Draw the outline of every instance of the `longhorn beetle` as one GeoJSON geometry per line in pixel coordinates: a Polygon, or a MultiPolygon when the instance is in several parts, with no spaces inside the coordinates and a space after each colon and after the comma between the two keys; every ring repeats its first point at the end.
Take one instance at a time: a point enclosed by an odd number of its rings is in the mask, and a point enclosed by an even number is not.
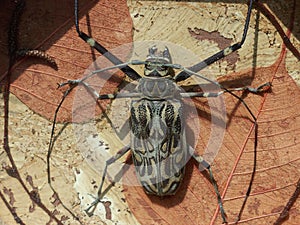
{"type": "Polygon", "coordinates": [[[172,64],[171,56],[167,47],[161,52],[154,46],[149,49],[149,54],[145,61],[136,60],[128,62],[123,62],[111,53],[104,47],[95,40],[80,30],[78,14],[78,0],[75,0],[75,24],[78,35],[82,39],[112,62],[114,66],[93,71],[82,79],[76,80],[72,80],[59,84],[59,88],[69,84],[69,88],[65,93],[55,113],[51,138],[47,160],[48,166],[48,181],[51,187],[50,172],[50,163],[51,148],[53,144],[53,140],[56,116],[64,100],[73,88],[79,85],[83,85],[96,100],[123,98],[135,98],[131,101],[130,118],[131,140],[130,145],[124,147],[114,156],[107,160],[102,176],[102,180],[99,186],[97,198],[86,211],[87,213],[101,201],[103,184],[107,175],[107,168],[131,149],[133,161],[138,178],[146,193],[160,196],[173,195],[176,193],[184,175],[184,165],[189,154],[208,172],[211,181],[214,187],[221,213],[223,223],[227,223],[226,216],[219,191],[210,166],[203,158],[195,153],[190,153],[189,147],[186,141],[184,125],[182,127],[183,119],[183,105],[182,101],[184,98],[205,97],[216,97],[226,93],[230,94],[242,102],[242,103],[252,117],[255,129],[254,156],[254,165],[251,180],[241,209],[238,216],[237,221],[240,217],[247,199],[250,193],[255,170],[255,163],[257,143],[257,123],[256,118],[247,105],[234,91],[247,91],[253,93],[259,93],[268,89],[272,85],[268,82],[256,88],[244,87],[229,89],[224,87],[219,83],[197,73],[199,71],[242,47],[247,35],[253,2],[253,0],[250,1],[245,22],[244,29],[241,41],[226,48],[191,67],[187,68],[177,64],[172,64]],[[118,68],[124,72],[130,79],[139,81],[133,92],[128,93],[108,94],[100,95],[87,83],[87,79],[99,73],[118,68]],[[215,92],[190,92],[184,93],[176,83],[185,80],[192,76],[196,76],[212,84],[221,89],[221,91],[215,92]],[[139,75],[130,65],[144,65],[144,76],[139,75]],[[176,76],[174,70],[181,70],[176,76]]]}

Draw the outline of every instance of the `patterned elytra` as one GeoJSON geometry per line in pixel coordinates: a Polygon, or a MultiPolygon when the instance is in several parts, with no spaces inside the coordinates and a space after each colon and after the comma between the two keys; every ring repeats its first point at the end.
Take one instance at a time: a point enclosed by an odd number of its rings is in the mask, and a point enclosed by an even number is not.
{"type": "Polygon", "coordinates": [[[152,113],[148,112],[141,113],[143,114],[147,114],[147,117],[142,117],[144,121],[139,121],[138,118],[139,110],[132,110],[131,121],[130,125],[133,133],[131,137],[132,144],[133,160],[139,180],[147,193],[161,196],[174,194],[179,186],[184,174],[184,166],[186,161],[187,146],[183,128],[181,130],[182,104],[180,101],[173,100],[153,101],[145,99],[132,102],[132,108],[141,109],[140,105],[149,105],[144,109],[152,110],[152,113]],[[141,129],[135,129],[136,126],[139,126],[145,122],[146,122],[146,126],[141,129]],[[171,108],[176,109],[172,111],[167,111],[171,108]]]}

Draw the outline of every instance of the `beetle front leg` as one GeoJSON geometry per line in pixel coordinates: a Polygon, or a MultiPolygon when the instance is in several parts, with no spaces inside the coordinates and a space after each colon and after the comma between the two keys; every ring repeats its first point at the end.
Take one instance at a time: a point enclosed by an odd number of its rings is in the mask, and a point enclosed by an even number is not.
{"type": "Polygon", "coordinates": [[[227,89],[217,92],[188,92],[180,93],[181,97],[185,98],[200,97],[217,97],[227,92],[242,91],[247,91],[251,93],[257,94],[268,91],[271,87],[272,86],[270,82],[268,82],[261,85],[256,88],[251,87],[247,86],[243,87],[228,89],[227,89]]]}

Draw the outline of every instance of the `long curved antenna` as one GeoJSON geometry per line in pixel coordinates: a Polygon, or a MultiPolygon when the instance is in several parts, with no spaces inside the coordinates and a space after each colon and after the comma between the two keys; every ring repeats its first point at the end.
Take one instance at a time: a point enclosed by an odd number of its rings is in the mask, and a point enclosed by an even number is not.
{"type": "MultiPolygon", "coordinates": [[[[122,64],[124,63],[118,58],[107,50],[107,49],[85,33],[81,31],[79,27],[78,4],[78,0],[75,0],[75,8],[74,6],[75,12],[74,11],[75,17],[75,24],[76,30],[80,38],[82,39],[92,47],[94,48],[100,53],[104,56],[115,65],[122,64]]],[[[123,68],[121,68],[122,73],[123,72],[129,77],[134,80],[141,78],[141,76],[134,70],[131,67],[127,66],[123,68]]]]}
{"type": "MultiPolygon", "coordinates": [[[[253,0],[250,0],[249,6],[248,8],[247,15],[243,32],[242,39],[241,41],[230,46],[220,51],[213,55],[198,63],[193,66],[189,67],[188,69],[194,72],[197,72],[205,68],[215,62],[236,51],[241,48],[244,43],[247,36],[247,34],[249,26],[251,14],[253,4],[253,0]]],[[[178,75],[176,81],[181,81],[186,79],[190,77],[190,75],[184,71],[179,74],[178,75]]]]}

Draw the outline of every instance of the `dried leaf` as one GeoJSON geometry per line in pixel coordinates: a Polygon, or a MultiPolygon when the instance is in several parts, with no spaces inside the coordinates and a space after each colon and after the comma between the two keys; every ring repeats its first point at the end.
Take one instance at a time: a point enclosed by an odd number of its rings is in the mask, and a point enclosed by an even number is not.
{"type": "MultiPolygon", "coordinates": [[[[45,1],[38,3],[34,1],[26,1],[26,6],[19,25],[19,48],[25,48],[45,50],[48,54],[54,58],[58,66],[57,71],[46,63],[39,59],[31,58],[26,58],[18,62],[13,69],[13,80],[10,91],[35,112],[52,121],[54,112],[62,96],[62,90],[57,89],[57,84],[72,79],[81,78],[86,70],[99,55],[95,50],[91,49],[84,41],[79,38],[74,26],[74,1],[70,0],[68,1],[45,1]]],[[[96,37],[107,49],[112,49],[123,44],[132,42],[132,22],[125,0],[119,0],[117,1],[80,1],[80,28],[86,33],[96,37]]],[[[73,99],[70,95],[63,105],[58,116],[58,121],[71,121],[72,115],[73,99]]],[[[0,77],[2,78],[6,75],[8,62],[7,51],[7,45],[2,46],[0,58],[1,60],[1,66],[0,77]]],[[[5,20],[1,20],[1,26],[5,32],[8,28],[13,5],[6,1],[3,7],[9,9],[2,13],[5,20]]],[[[119,77],[124,75],[117,75],[102,91],[114,90],[120,82],[119,77]]],[[[129,52],[121,52],[117,55],[121,60],[125,60],[129,52]]],[[[1,43],[7,43],[7,36],[3,35],[1,38],[1,43]]]]}

